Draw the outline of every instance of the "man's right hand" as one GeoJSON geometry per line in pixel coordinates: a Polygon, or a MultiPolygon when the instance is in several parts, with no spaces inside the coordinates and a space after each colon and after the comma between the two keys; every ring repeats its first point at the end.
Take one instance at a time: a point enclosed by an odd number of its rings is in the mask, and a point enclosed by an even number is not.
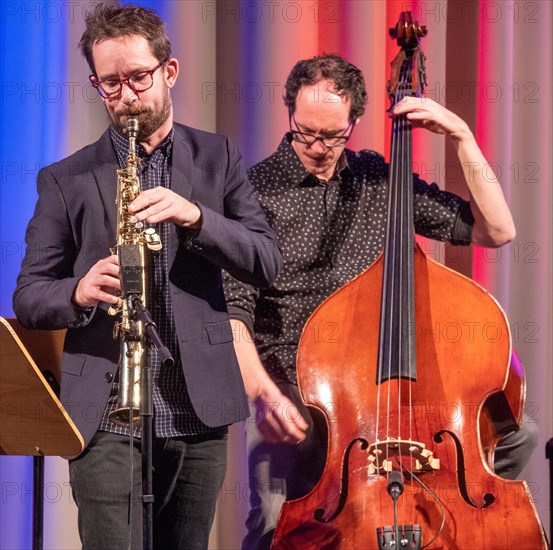
{"type": "Polygon", "coordinates": [[[297,444],[306,439],[307,423],[291,400],[282,393],[277,385],[270,377],[263,366],[259,357],[253,340],[245,324],[239,320],[231,319],[230,321],[234,336],[234,346],[248,398],[256,407],[256,421],[258,429],[268,443],[278,443],[297,444]]]}
{"type": "MultiPolygon", "coordinates": [[[[265,441],[272,443],[278,443],[297,444],[306,439],[306,432],[308,425],[293,402],[288,398],[275,385],[270,389],[270,394],[263,392],[263,397],[259,396],[255,399],[256,413],[256,420],[257,426],[265,441]]],[[[272,380],[267,386],[272,385],[272,380]]]]}
{"type": "Polygon", "coordinates": [[[113,255],[98,261],[88,272],[85,276],[80,279],[75,289],[73,300],[79,307],[91,307],[95,306],[100,302],[105,302],[111,304],[117,304],[119,299],[115,294],[121,289],[119,277],[119,266],[117,256],[113,255]]]}

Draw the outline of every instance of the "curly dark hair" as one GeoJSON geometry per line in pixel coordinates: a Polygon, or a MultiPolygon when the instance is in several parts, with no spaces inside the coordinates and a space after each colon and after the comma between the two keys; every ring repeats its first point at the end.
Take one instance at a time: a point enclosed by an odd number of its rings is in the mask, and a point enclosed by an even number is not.
{"type": "Polygon", "coordinates": [[[143,36],[148,42],[153,54],[160,63],[171,57],[171,45],[165,25],[154,11],[134,5],[115,6],[107,3],[100,3],[95,8],[86,18],[86,29],[81,38],[79,46],[83,55],[86,59],[91,70],[95,74],[92,52],[93,44],[98,42],[123,36],[143,36]]]}
{"type": "Polygon", "coordinates": [[[364,78],[360,70],[337,54],[326,54],[297,62],[290,74],[285,85],[284,103],[288,107],[290,114],[295,113],[297,95],[302,86],[311,86],[323,79],[327,79],[333,82],[335,91],[339,95],[345,95],[351,101],[350,114],[350,120],[354,121],[364,113],[367,100],[367,95],[364,78]]]}

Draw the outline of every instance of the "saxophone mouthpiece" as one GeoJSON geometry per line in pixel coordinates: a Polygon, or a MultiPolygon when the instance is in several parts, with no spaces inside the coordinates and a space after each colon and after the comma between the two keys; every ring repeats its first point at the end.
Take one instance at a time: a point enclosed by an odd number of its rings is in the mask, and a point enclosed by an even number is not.
{"type": "Polygon", "coordinates": [[[129,116],[127,120],[127,133],[129,138],[135,138],[137,137],[138,129],[138,117],[134,115],[133,116],[129,116]]]}

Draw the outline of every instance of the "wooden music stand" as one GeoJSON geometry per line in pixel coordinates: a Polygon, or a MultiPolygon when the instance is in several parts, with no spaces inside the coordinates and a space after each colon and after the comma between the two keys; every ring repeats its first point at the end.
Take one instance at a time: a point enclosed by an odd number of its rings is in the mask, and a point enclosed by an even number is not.
{"type": "Polygon", "coordinates": [[[40,331],[24,329],[15,319],[0,318],[0,455],[12,455],[33,456],[33,550],[42,549],[43,539],[44,456],[73,456],[80,453],[84,446],[83,438],[45,377],[53,373],[53,382],[59,381],[62,349],[65,331],[40,331]]]}

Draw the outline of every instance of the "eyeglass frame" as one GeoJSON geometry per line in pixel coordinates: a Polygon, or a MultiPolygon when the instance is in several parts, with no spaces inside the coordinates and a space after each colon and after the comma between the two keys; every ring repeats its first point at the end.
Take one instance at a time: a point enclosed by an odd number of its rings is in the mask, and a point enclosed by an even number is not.
{"type": "Polygon", "coordinates": [[[350,119],[350,123],[342,135],[326,136],[319,136],[298,130],[292,130],[292,119],[297,128],[299,128],[293,112],[289,112],[289,123],[290,131],[293,140],[304,145],[312,146],[319,140],[324,146],[328,148],[345,147],[353,132],[355,121],[350,119]],[[329,139],[345,139],[344,144],[334,144],[330,145],[324,142],[329,139]],[[299,140],[295,137],[298,135],[313,138],[313,141],[309,142],[299,140]],[[344,134],[350,130],[349,134],[344,134]]]}
{"type": "Polygon", "coordinates": [[[153,74],[162,66],[170,60],[166,59],[158,64],[157,66],[152,69],[144,71],[139,71],[128,76],[128,77],[121,79],[107,79],[102,81],[96,80],[96,75],[94,74],[89,75],[89,79],[92,85],[98,92],[101,97],[105,99],[112,99],[121,95],[124,83],[136,94],[146,91],[152,88],[154,83],[153,74]],[[151,84],[146,88],[138,89],[140,90],[135,89],[130,79],[139,75],[145,75],[148,74],[151,78],[151,84]],[[106,93],[100,85],[108,80],[117,80],[119,84],[119,88],[117,92],[112,92],[106,93]]]}

